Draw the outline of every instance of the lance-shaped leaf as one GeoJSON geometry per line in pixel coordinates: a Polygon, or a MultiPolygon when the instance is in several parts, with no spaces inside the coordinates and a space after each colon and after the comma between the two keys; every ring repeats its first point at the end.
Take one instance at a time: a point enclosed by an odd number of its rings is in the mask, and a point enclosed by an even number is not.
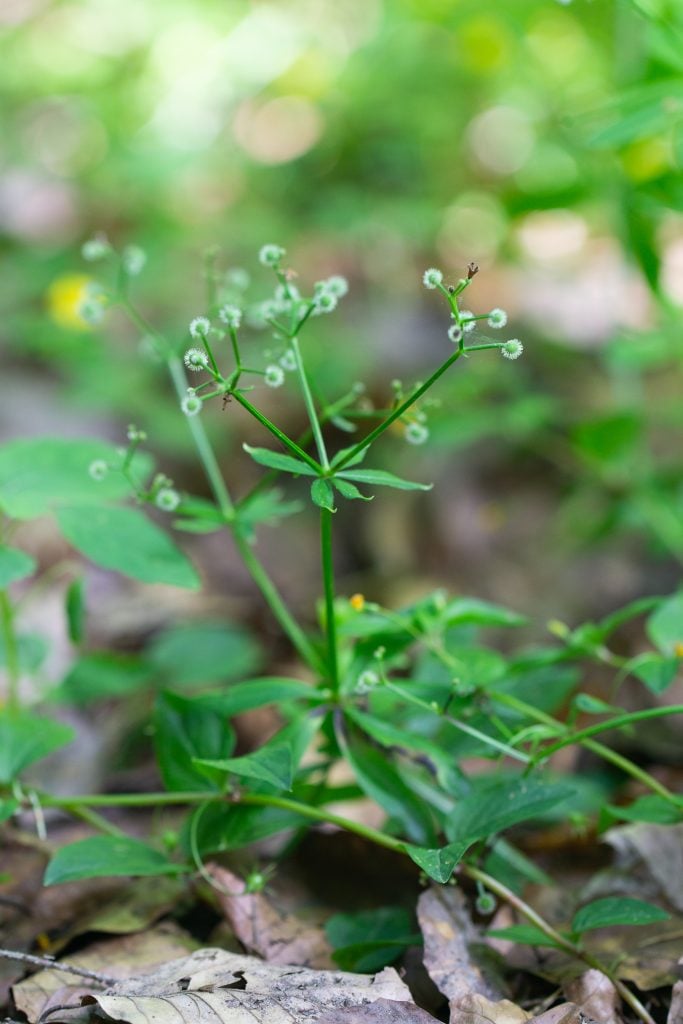
{"type": "Polygon", "coordinates": [[[155,876],[180,873],[185,870],[181,865],[172,863],[159,851],[136,839],[108,835],[88,838],[60,848],[47,866],[44,881],[46,886],[67,882],[82,878],[124,876],[155,876]]]}
{"type": "MultiPolygon", "coordinates": [[[[364,459],[370,447],[369,445],[360,450],[344,464],[348,468],[360,464],[364,459]]],[[[333,458],[331,464],[333,468],[340,464],[353,449],[354,446],[340,450],[333,458]]]]}
{"type": "Polygon", "coordinates": [[[404,490],[418,490],[427,491],[432,489],[433,484],[424,484],[405,480],[386,471],[373,469],[354,469],[350,471],[343,469],[336,474],[337,479],[342,478],[362,483],[372,484],[404,490]]]}
{"type": "Polygon", "coordinates": [[[670,915],[659,907],[644,901],[630,898],[612,897],[593,901],[580,909],[575,915],[572,922],[572,932],[577,933],[582,933],[589,930],[617,925],[644,925],[669,919],[670,915]]]}
{"type": "Polygon", "coordinates": [[[66,724],[49,719],[21,713],[16,715],[6,710],[0,713],[0,783],[9,783],[18,776],[29,765],[45,757],[70,742],[74,736],[74,730],[66,724]]]}
{"type": "Polygon", "coordinates": [[[311,484],[311,497],[314,504],[331,512],[335,512],[333,488],[331,483],[328,479],[322,478],[318,478],[311,484]]]}
{"type": "Polygon", "coordinates": [[[455,842],[441,848],[430,848],[422,847],[411,844],[405,844],[404,849],[414,862],[431,878],[439,883],[444,884],[448,882],[455,868],[470,845],[468,842],[455,842]]]}
{"type": "Polygon", "coordinates": [[[259,464],[269,468],[298,475],[316,476],[317,474],[314,468],[307,463],[290,455],[263,448],[253,447],[245,443],[242,448],[259,464]]]}
{"type": "Polygon", "coordinates": [[[241,777],[254,779],[274,786],[278,789],[291,790],[294,769],[291,745],[285,743],[264,746],[251,754],[238,757],[213,760],[194,758],[192,763],[228,772],[241,777]]]}
{"type": "Polygon", "coordinates": [[[373,500],[373,496],[363,495],[361,491],[353,484],[346,480],[335,478],[333,481],[333,485],[343,497],[350,500],[357,499],[368,501],[373,500]]]}

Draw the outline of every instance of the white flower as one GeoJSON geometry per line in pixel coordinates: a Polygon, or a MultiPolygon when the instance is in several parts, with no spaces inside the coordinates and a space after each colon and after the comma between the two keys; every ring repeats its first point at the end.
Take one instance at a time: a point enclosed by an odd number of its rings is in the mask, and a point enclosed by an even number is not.
{"type": "Polygon", "coordinates": [[[166,487],[159,490],[156,495],[154,500],[157,507],[162,510],[168,512],[174,511],[180,503],[180,496],[177,491],[170,487],[166,487]]]}
{"type": "Polygon", "coordinates": [[[443,282],[443,274],[438,268],[429,268],[424,272],[423,279],[424,286],[429,289],[435,289],[443,282]]]}
{"type": "Polygon", "coordinates": [[[208,369],[209,363],[207,354],[203,351],[197,348],[190,348],[185,352],[184,359],[184,363],[188,370],[196,372],[208,369]]]}
{"type": "Polygon", "coordinates": [[[124,248],[122,255],[122,264],[124,269],[129,276],[138,276],[143,269],[147,261],[147,255],[145,251],[136,245],[131,245],[124,248]]]}
{"type": "Polygon", "coordinates": [[[105,311],[105,305],[102,297],[92,294],[82,301],[79,307],[78,312],[82,319],[92,325],[96,325],[102,321],[105,311]]]}
{"type": "Polygon", "coordinates": [[[189,332],[193,339],[198,340],[203,340],[208,334],[211,326],[208,318],[204,316],[194,317],[189,326],[189,332]]]}
{"type": "Polygon", "coordinates": [[[202,406],[202,399],[198,396],[196,394],[193,389],[188,389],[186,396],[181,400],[181,409],[186,416],[191,417],[198,415],[200,413],[202,406]]]}
{"type": "Polygon", "coordinates": [[[276,268],[287,251],[280,246],[275,244],[266,244],[260,248],[258,259],[260,263],[265,266],[276,268]]]}
{"type": "Polygon", "coordinates": [[[489,313],[487,321],[490,327],[497,329],[504,327],[507,323],[508,317],[506,312],[499,308],[495,308],[489,313]]]}
{"type": "Polygon", "coordinates": [[[338,298],[344,297],[349,292],[349,285],[347,279],[340,275],[333,275],[325,281],[321,282],[326,290],[338,298]]]}
{"type": "Polygon", "coordinates": [[[242,312],[238,307],[231,304],[225,304],[219,311],[219,317],[230,329],[237,330],[240,326],[242,316],[242,312]]]}
{"type": "Polygon", "coordinates": [[[107,476],[109,469],[107,462],[101,459],[96,459],[91,462],[88,469],[89,474],[93,480],[100,482],[107,476]]]}
{"type": "Polygon", "coordinates": [[[380,683],[380,677],[378,673],[371,669],[365,669],[359,676],[354,689],[357,694],[365,694],[380,683]]]}
{"type": "Polygon", "coordinates": [[[270,387],[275,388],[279,387],[283,384],[285,377],[284,371],[280,366],[273,364],[266,367],[264,378],[265,383],[270,387]]]}
{"type": "Polygon", "coordinates": [[[330,292],[326,291],[319,291],[314,296],[313,301],[313,315],[318,315],[330,313],[336,308],[338,301],[336,296],[330,292]]]}
{"type": "Polygon", "coordinates": [[[510,339],[501,346],[501,350],[503,357],[512,360],[519,358],[523,351],[523,344],[517,339],[510,339]]]}
{"type": "Polygon", "coordinates": [[[461,327],[456,323],[451,325],[448,331],[448,337],[454,344],[458,344],[461,340],[463,336],[463,331],[461,327]]]}
{"type": "Polygon", "coordinates": [[[414,421],[406,425],[404,432],[405,440],[412,445],[420,445],[426,442],[429,437],[429,429],[422,423],[414,421]]]}
{"type": "Polygon", "coordinates": [[[297,366],[295,353],[292,349],[288,349],[279,359],[279,364],[283,370],[290,371],[295,371],[297,366]]]}
{"type": "Polygon", "coordinates": [[[472,312],[468,310],[462,310],[460,313],[460,318],[462,330],[468,333],[475,329],[476,325],[476,321],[472,312]]]}
{"type": "Polygon", "coordinates": [[[94,262],[99,261],[105,258],[111,253],[112,249],[108,240],[104,234],[99,233],[84,243],[81,250],[82,258],[88,262],[94,262]]]}

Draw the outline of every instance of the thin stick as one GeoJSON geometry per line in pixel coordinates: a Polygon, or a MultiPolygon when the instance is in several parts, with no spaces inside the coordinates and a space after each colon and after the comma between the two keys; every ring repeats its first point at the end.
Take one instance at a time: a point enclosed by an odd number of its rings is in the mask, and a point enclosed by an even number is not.
{"type": "Polygon", "coordinates": [[[98,972],[79,967],[58,962],[47,956],[41,956],[4,949],[0,949],[0,958],[12,960],[40,967],[44,969],[59,971],[83,977],[96,982],[105,987],[109,987],[121,980],[98,972]]]}

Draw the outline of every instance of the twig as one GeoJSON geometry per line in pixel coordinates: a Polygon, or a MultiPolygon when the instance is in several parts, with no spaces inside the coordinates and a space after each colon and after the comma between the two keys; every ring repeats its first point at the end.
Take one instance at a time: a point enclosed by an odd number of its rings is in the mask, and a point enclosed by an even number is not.
{"type": "Polygon", "coordinates": [[[103,974],[73,965],[69,965],[55,961],[50,956],[41,956],[10,950],[0,949],[0,958],[13,960],[50,970],[55,970],[80,976],[97,982],[104,987],[109,987],[115,984],[120,980],[103,974]]]}

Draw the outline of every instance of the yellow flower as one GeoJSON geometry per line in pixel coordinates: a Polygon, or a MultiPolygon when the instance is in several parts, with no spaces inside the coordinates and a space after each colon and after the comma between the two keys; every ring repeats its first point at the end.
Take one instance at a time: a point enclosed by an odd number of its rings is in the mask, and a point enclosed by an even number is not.
{"type": "Polygon", "coordinates": [[[363,610],[365,603],[365,599],[363,595],[358,593],[351,596],[349,600],[350,605],[354,610],[359,612],[363,610]]]}
{"type": "Polygon", "coordinates": [[[92,327],[82,315],[80,311],[83,304],[88,297],[88,289],[93,283],[93,279],[83,274],[66,274],[58,277],[50,285],[47,291],[46,302],[49,314],[53,321],[61,327],[86,331],[92,327]]]}

